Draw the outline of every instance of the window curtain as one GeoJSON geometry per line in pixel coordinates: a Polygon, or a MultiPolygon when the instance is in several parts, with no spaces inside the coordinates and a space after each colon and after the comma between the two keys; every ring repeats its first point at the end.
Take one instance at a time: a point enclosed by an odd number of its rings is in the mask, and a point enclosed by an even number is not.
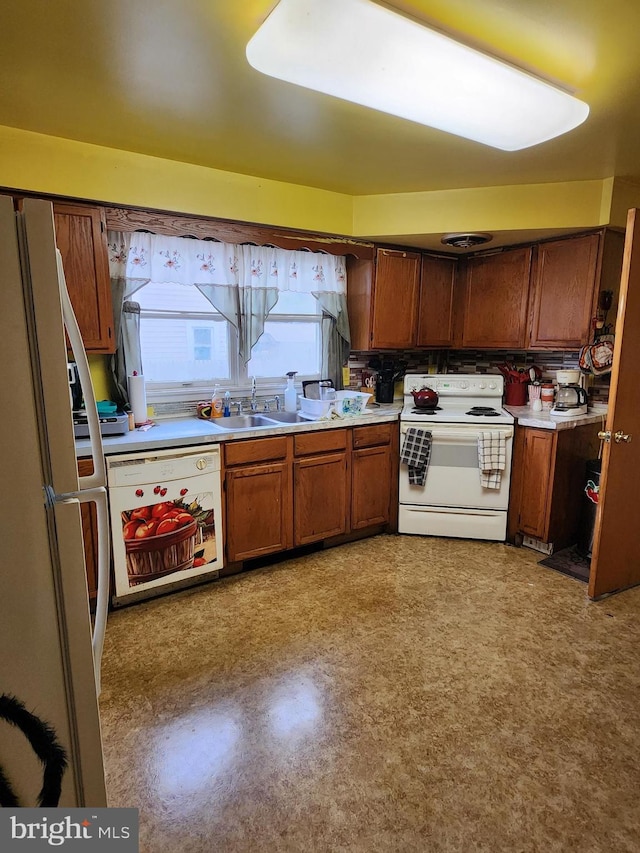
{"type": "MultiPolygon", "coordinates": [[[[327,323],[323,322],[323,375],[334,378],[335,387],[341,387],[341,368],[348,358],[350,341],[346,302],[346,270],[345,257],[267,247],[238,245],[137,232],[125,233],[109,231],[108,236],[110,271],[115,306],[121,306],[140,288],[150,281],[156,283],[169,282],[195,286],[237,331],[239,354],[245,363],[249,361],[252,348],[263,333],[265,320],[276,304],[280,291],[309,292],[318,300],[327,323]]],[[[132,371],[128,358],[136,359],[136,354],[127,355],[122,317],[127,314],[120,308],[120,317],[115,321],[122,334],[123,359],[125,363],[124,384],[126,389],[126,371],[132,371]]]]}

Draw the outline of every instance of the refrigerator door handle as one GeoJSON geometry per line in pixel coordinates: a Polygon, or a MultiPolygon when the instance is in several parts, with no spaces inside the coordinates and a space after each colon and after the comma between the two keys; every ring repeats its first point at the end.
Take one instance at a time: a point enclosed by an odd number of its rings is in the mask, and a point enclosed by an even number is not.
{"type": "Polygon", "coordinates": [[[64,323],[78,370],[79,377],[85,404],[93,464],[93,474],[86,476],[79,477],[80,489],[91,489],[106,486],[106,471],[96,404],[87,357],[80,332],[67,289],[61,253],[56,248],[56,255],[58,274],[58,278],[64,323]]]}
{"type": "Polygon", "coordinates": [[[92,644],[97,695],[101,693],[101,665],[108,610],[109,584],[109,556],[110,540],[107,489],[102,486],[68,494],[56,495],[55,502],[62,502],[94,503],[96,508],[98,549],[97,560],[97,592],[95,617],[92,640],[92,644]]]}

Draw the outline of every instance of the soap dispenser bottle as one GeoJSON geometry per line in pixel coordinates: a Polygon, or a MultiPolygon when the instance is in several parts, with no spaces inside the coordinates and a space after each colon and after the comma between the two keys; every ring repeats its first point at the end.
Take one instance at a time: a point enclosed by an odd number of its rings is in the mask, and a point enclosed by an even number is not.
{"type": "Polygon", "coordinates": [[[211,402],[211,418],[223,417],[223,400],[219,385],[215,384],[211,402]]]}
{"type": "Polygon", "coordinates": [[[294,383],[294,378],[297,371],[287,372],[287,385],[284,394],[284,408],[286,412],[296,412],[297,408],[297,395],[294,383]]]}

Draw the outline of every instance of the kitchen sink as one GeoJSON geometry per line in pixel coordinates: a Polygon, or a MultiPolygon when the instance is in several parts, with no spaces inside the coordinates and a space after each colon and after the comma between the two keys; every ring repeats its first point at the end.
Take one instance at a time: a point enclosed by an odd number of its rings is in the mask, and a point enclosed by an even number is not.
{"type": "Polygon", "coordinates": [[[219,418],[210,423],[216,430],[227,431],[250,430],[264,428],[273,428],[281,424],[308,423],[305,419],[300,417],[297,413],[289,412],[269,412],[271,413],[258,414],[254,413],[242,415],[219,418]]]}
{"type": "Polygon", "coordinates": [[[245,429],[250,429],[274,427],[276,424],[265,416],[257,414],[242,415],[220,418],[212,421],[212,426],[223,431],[235,431],[245,429]]]}
{"type": "Polygon", "coordinates": [[[265,413],[264,417],[272,421],[279,423],[293,424],[294,423],[308,423],[308,419],[302,418],[297,412],[271,412],[268,414],[265,413]]]}

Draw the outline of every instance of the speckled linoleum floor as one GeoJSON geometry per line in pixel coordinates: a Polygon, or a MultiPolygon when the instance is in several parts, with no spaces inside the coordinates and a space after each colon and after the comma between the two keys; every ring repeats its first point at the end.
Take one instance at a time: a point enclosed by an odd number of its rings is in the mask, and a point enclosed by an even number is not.
{"type": "Polygon", "coordinates": [[[111,614],[108,624],[101,703],[110,805],[140,807],[142,852],[251,851],[443,851],[620,853],[640,850],[640,587],[595,604],[587,601],[585,584],[536,565],[542,554],[493,543],[401,536],[382,536],[288,561],[111,614]]]}

